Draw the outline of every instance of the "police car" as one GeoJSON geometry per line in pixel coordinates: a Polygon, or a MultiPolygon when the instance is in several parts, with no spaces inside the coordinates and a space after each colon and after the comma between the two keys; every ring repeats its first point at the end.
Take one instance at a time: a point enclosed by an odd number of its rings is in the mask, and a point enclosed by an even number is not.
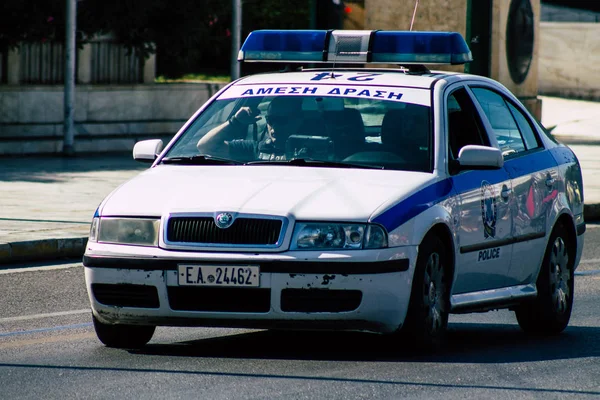
{"type": "Polygon", "coordinates": [[[268,329],[357,330],[410,337],[415,346],[438,349],[443,343],[449,314],[513,309],[520,327],[527,332],[550,335],[563,331],[569,322],[574,296],[574,272],[582,254],[584,232],[582,176],[578,160],[569,148],[555,141],[507,89],[494,80],[468,74],[430,71],[429,65],[471,62],[471,54],[462,36],[453,32],[263,30],[250,33],[238,56],[242,62],[274,62],[283,71],[244,77],[224,87],[199,109],[166,146],[159,140],[139,141],[132,152],[136,160],[152,163],[151,167],[115,190],[100,204],[94,216],[83,264],[97,338],[109,347],[140,348],[152,338],[156,326],[236,327],[268,329]]]}

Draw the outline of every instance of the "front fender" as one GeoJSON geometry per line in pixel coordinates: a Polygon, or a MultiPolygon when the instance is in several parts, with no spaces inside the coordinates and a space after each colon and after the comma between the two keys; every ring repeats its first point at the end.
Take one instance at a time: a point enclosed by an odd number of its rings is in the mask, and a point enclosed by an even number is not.
{"type": "Polygon", "coordinates": [[[449,199],[433,206],[422,212],[389,233],[388,241],[390,247],[403,246],[418,246],[422,241],[426,234],[435,226],[441,224],[445,225],[452,234],[454,243],[455,243],[456,233],[455,224],[453,216],[456,212],[456,206],[453,201],[449,199]]]}

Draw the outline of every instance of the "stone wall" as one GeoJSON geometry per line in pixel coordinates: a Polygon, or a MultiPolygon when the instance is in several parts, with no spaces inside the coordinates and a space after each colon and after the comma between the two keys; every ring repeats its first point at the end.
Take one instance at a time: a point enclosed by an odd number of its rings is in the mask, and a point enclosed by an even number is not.
{"type": "Polygon", "coordinates": [[[539,92],[544,95],[600,101],[600,23],[577,23],[555,22],[542,22],[540,32],[539,92]]]}
{"type": "MultiPolygon", "coordinates": [[[[131,151],[137,141],[148,138],[161,138],[168,141],[192,114],[223,86],[222,84],[206,83],[191,84],[92,85],[77,85],[74,110],[75,127],[74,149],[76,153],[88,152],[131,151]]],[[[0,85],[0,155],[55,153],[62,153],[63,135],[63,100],[64,90],[62,86],[0,85]]]]}

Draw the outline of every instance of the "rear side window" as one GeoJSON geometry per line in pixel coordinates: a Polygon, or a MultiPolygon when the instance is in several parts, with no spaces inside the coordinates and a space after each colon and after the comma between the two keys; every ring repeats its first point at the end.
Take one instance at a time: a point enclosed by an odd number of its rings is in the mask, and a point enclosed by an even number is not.
{"type": "Polygon", "coordinates": [[[483,88],[472,88],[473,92],[489,121],[504,156],[509,156],[516,153],[520,153],[531,149],[539,147],[539,143],[534,133],[530,123],[525,115],[499,93],[483,88]]]}
{"type": "Polygon", "coordinates": [[[525,115],[511,103],[507,103],[512,114],[516,121],[524,141],[527,150],[539,147],[540,145],[531,125],[531,124],[525,115]]]}

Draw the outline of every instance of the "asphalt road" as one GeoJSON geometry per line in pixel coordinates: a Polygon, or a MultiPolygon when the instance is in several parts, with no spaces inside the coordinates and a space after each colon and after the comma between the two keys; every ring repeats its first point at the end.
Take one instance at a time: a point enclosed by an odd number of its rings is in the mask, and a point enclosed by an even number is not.
{"type": "Polygon", "coordinates": [[[89,305],[83,279],[83,271],[80,262],[12,266],[20,269],[0,270],[0,399],[76,399],[87,398],[110,399],[388,399],[591,399],[600,398],[600,241],[600,225],[588,225],[583,260],[577,273],[575,306],[570,326],[559,336],[547,338],[529,337],[520,332],[512,312],[501,311],[469,315],[451,316],[450,335],[447,350],[435,355],[425,355],[412,352],[409,343],[392,350],[391,343],[376,335],[352,333],[336,334],[280,333],[226,329],[159,328],[150,344],[139,352],[105,348],[96,339],[90,321],[89,305]]]}

